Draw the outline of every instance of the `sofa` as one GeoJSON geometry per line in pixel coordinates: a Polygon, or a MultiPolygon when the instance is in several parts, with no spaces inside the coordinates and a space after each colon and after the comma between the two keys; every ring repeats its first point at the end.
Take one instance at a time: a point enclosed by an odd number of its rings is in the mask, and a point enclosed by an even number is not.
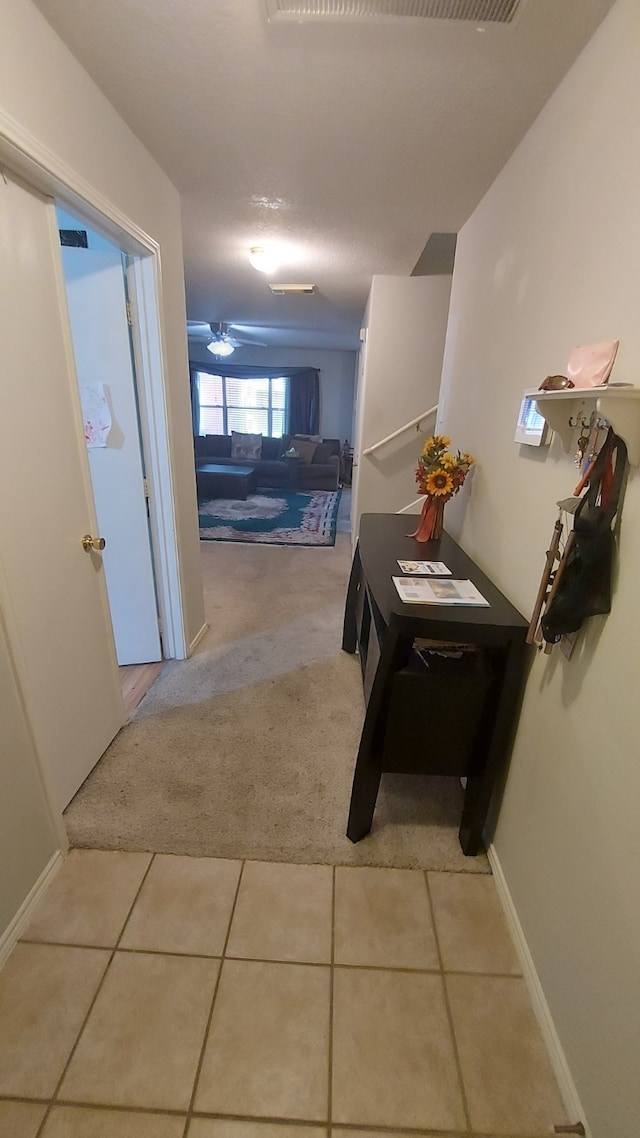
{"type": "Polygon", "coordinates": [[[261,435],[260,458],[232,457],[232,435],[204,435],[195,437],[194,444],[196,467],[206,464],[252,467],[256,473],[257,486],[266,488],[311,490],[315,489],[334,490],[338,487],[340,460],[340,439],[319,439],[313,436],[296,436],[286,435],[278,438],[261,435]],[[290,454],[285,458],[286,452],[296,451],[295,455],[290,454]]]}

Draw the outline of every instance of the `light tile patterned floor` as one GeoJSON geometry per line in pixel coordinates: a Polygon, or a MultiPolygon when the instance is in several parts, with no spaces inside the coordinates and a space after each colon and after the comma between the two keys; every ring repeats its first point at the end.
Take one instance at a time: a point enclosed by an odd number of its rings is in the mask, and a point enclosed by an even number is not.
{"type": "Polygon", "coordinates": [[[69,856],[0,977],[0,1138],[329,1138],[398,1138],[402,1134],[495,1138],[540,1138],[566,1119],[491,877],[386,869],[308,866],[78,850],[69,856]]]}

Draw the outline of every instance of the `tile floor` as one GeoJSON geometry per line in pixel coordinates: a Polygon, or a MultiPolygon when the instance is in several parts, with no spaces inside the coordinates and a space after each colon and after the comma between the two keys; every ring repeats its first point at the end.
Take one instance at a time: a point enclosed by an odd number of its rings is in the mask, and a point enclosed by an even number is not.
{"type": "Polygon", "coordinates": [[[566,1119],[499,905],[492,877],[386,869],[294,865],[85,850],[72,851],[0,976],[0,1138],[328,1138],[372,1138],[376,1135],[541,1136],[566,1119]]]}

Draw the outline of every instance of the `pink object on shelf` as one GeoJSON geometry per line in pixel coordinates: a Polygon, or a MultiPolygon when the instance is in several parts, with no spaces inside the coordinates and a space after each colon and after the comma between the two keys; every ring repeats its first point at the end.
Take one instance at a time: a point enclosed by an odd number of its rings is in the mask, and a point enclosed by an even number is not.
{"type": "Polygon", "coordinates": [[[567,377],[572,381],[576,388],[587,388],[605,385],[612,370],[619,344],[617,340],[581,346],[574,348],[571,353],[567,366],[567,377]]]}

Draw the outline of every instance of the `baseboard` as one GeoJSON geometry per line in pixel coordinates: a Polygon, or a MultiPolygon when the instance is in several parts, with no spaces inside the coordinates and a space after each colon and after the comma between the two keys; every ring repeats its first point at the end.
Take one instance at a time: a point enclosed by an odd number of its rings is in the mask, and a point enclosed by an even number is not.
{"type": "Polygon", "coordinates": [[[495,847],[492,842],[488,847],[487,852],[496,886],[522,968],[522,972],[543,1037],[566,1111],[571,1123],[581,1121],[585,1127],[587,1138],[591,1137],[584,1110],[561,1043],[530,951],[495,847]]]}
{"type": "Polygon", "coordinates": [[[201,640],[207,632],[209,627],[207,623],[205,622],[190,644],[188,650],[188,658],[192,655],[201,640]]]}
{"type": "Polygon", "coordinates": [[[41,898],[51,881],[63,864],[64,858],[60,851],[56,851],[47,864],[7,928],[0,937],[0,967],[2,967],[30,920],[41,898]]]}

